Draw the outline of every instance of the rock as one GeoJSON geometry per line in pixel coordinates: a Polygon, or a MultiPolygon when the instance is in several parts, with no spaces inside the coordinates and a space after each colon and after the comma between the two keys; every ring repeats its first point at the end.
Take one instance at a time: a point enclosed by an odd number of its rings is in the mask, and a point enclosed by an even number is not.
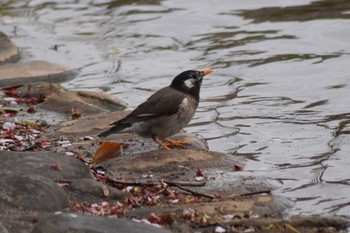
{"type": "Polygon", "coordinates": [[[69,191],[70,199],[72,201],[82,203],[82,202],[87,203],[94,203],[104,201],[115,200],[123,201],[125,198],[130,197],[130,194],[111,187],[92,179],[80,179],[70,182],[68,186],[64,186],[65,190],[69,191]],[[108,190],[108,196],[105,196],[103,191],[104,187],[108,190]]]}
{"type": "Polygon", "coordinates": [[[75,92],[77,96],[81,96],[79,97],[84,100],[88,103],[92,105],[99,106],[100,108],[112,111],[118,111],[123,110],[126,108],[127,104],[121,100],[116,98],[115,97],[108,94],[99,92],[83,91],[77,91],[75,92]]]}
{"type": "Polygon", "coordinates": [[[203,168],[205,171],[214,170],[219,173],[224,170],[228,172],[237,170],[236,165],[243,163],[242,159],[233,156],[229,156],[223,153],[209,151],[193,150],[183,150],[175,149],[170,151],[164,150],[150,151],[148,152],[140,153],[129,156],[121,156],[102,163],[104,165],[111,175],[116,177],[121,176],[135,175],[136,176],[152,171],[157,180],[158,179],[158,175],[164,178],[168,176],[174,176],[174,174],[179,174],[180,179],[191,180],[196,176],[196,168],[203,168]]]}
{"type": "Polygon", "coordinates": [[[16,46],[6,34],[0,31],[0,63],[13,62],[17,61],[19,58],[20,57],[18,48],[16,46]]]}
{"type": "MultiPolygon", "coordinates": [[[[236,172],[229,171],[221,167],[221,171],[220,175],[216,175],[214,179],[209,179],[206,185],[202,187],[198,187],[198,190],[205,192],[209,192],[211,193],[215,190],[222,195],[242,194],[247,193],[275,190],[279,188],[283,187],[283,184],[276,180],[267,177],[259,176],[246,175],[236,172]]],[[[216,173],[212,174],[218,174],[220,167],[216,168],[216,173]]],[[[206,173],[210,177],[210,170],[206,173]]]]}
{"type": "Polygon", "coordinates": [[[273,232],[275,228],[279,230],[276,232],[294,232],[313,233],[317,232],[332,233],[345,233],[349,231],[347,229],[350,225],[350,220],[340,217],[335,217],[305,216],[293,216],[295,217],[282,219],[280,218],[263,217],[259,218],[245,218],[241,219],[237,218],[226,222],[226,228],[231,230],[231,226],[238,230],[244,229],[248,228],[254,230],[251,232],[273,232]],[[258,231],[264,228],[270,230],[258,231]]]}
{"type": "Polygon", "coordinates": [[[68,67],[62,65],[44,61],[31,61],[31,62],[15,64],[7,64],[0,66],[0,87],[3,87],[15,85],[20,85],[29,83],[40,82],[44,82],[53,83],[65,81],[71,79],[77,75],[77,71],[68,67]]]}
{"type": "Polygon", "coordinates": [[[232,200],[195,203],[176,205],[177,204],[172,205],[170,204],[165,206],[157,207],[145,207],[140,209],[136,209],[126,213],[126,217],[131,218],[147,218],[153,213],[159,216],[170,214],[174,214],[178,216],[180,222],[182,215],[182,213],[189,209],[201,214],[205,213],[206,214],[213,218],[216,216],[222,216],[232,214],[241,215],[239,216],[249,215],[249,213],[253,213],[262,216],[271,216],[278,215],[288,208],[290,208],[290,202],[286,198],[270,196],[270,195],[263,196],[255,195],[257,196],[232,198],[232,200]],[[264,205],[264,209],[260,208],[264,205]]]}
{"type": "MultiPolygon", "coordinates": [[[[123,155],[126,156],[147,152],[154,151],[154,152],[164,150],[150,138],[144,138],[139,136],[135,134],[114,134],[100,140],[105,141],[110,141],[119,143],[123,143],[129,146],[123,150],[123,155]]],[[[200,150],[207,150],[209,149],[208,145],[206,141],[202,136],[193,134],[181,133],[169,137],[169,139],[174,140],[182,140],[188,142],[189,144],[184,146],[181,148],[172,148],[175,150],[179,149],[200,150]]],[[[103,131],[98,131],[101,132],[103,131]]]]}
{"type": "Polygon", "coordinates": [[[107,111],[114,111],[121,110],[125,109],[126,105],[123,101],[117,99],[107,94],[95,92],[81,91],[71,91],[66,89],[60,84],[54,84],[45,82],[41,83],[28,84],[22,87],[20,87],[17,91],[21,97],[26,98],[36,97],[34,98],[45,98],[45,101],[37,107],[47,111],[61,114],[66,116],[66,119],[72,119],[72,110],[77,109],[80,111],[82,116],[87,115],[95,114],[107,111]]]}
{"type": "Polygon", "coordinates": [[[1,221],[0,223],[0,233],[9,233],[9,232],[5,227],[1,221]]]}
{"type": "Polygon", "coordinates": [[[2,151],[0,155],[1,165],[0,175],[11,175],[15,174],[26,175],[37,175],[45,177],[49,179],[61,181],[68,180],[74,180],[86,178],[92,178],[91,172],[88,166],[87,166],[82,162],[77,159],[63,155],[52,152],[20,152],[2,151]]]}
{"type": "MultiPolygon", "coordinates": [[[[52,137],[53,136],[59,136],[63,135],[73,139],[80,136],[95,135],[100,133],[109,127],[111,123],[121,119],[131,112],[127,111],[115,111],[113,112],[101,113],[99,114],[83,117],[79,119],[64,122],[50,127],[46,136],[52,137]]],[[[162,150],[159,145],[149,138],[144,138],[134,134],[113,134],[107,137],[98,139],[101,141],[109,141],[126,144],[130,145],[124,150],[124,154],[128,155],[143,152],[158,150],[162,150]]],[[[190,143],[184,147],[184,149],[208,150],[208,145],[205,139],[199,135],[181,133],[168,138],[174,140],[183,140],[190,143]]],[[[88,142],[82,144],[81,142],[75,143],[73,141],[73,150],[81,148],[93,155],[96,151],[97,147],[88,142]]]]}
{"type": "MultiPolygon", "coordinates": [[[[243,160],[237,157],[217,152],[194,150],[173,150],[169,151],[161,150],[135,154],[128,156],[121,156],[99,164],[109,176],[115,179],[133,180],[140,183],[158,182],[162,178],[165,182],[192,183],[206,182],[204,186],[199,186],[191,185],[187,188],[197,193],[214,196],[219,195],[224,196],[236,196],[240,194],[249,194],[257,192],[269,192],[282,186],[278,181],[264,177],[259,177],[245,176],[237,171],[242,169],[243,160]],[[201,169],[200,173],[197,169],[201,169]]],[[[232,202],[231,204],[218,202],[211,204],[206,203],[205,208],[196,204],[187,206],[187,208],[196,208],[200,211],[208,213],[211,210],[206,208],[213,208],[213,211],[225,207],[226,213],[233,211],[254,211],[261,214],[279,214],[294,204],[285,198],[277,197],[268,195],[239,199],[240,204],[232,202]],[[231,210],[228,206],[232,206],[231,210]]],[[[186,206],[177,207],[183,210],[186,206]]],[[[174,213],[180,209],[172,209],[174,213]]]]}
{"type": "MultiPolygon", "coordinates": [[[[42,176],[30,175],[22,175],[12,174],[10,175],[2,175],[0,181],[1,190],[0,193],[0,201],[6,203],[7,205],[14,206],[20,209],[33,210],[38,210],[53,211],[62,210],[68,207],[68,200],[65,192],[53,181],[42,176]]],[[[7,210],[2,209],[3,212],[7,210]]]]}
{"type": "Polygon", "coordinates": [[[124,111],[116,111],[114,112],[102,113],[94,115],[83,117],[79,119],[75,120],[67,121],[51,127],[49,130],[52,133],[63,135],[71,135],[72,137],[90,135],[96,134],[102,132],[102,130],[108,127],[110,123],[118,120],[126,116],[130,112],[124,111]]]}
{"type": "Polygon", "coordinates": [[[170,233],[170,231],[165,229],[159,228],[153,226],[135,222],[130,220],[105,217],[94,216],[71,213],[64,213],[66,214],[54,215],[47,219],[36,224],[31,233],[63,233],[67,232],[92,233],[122,233],[126,232],[135,233],[170,233]]]}

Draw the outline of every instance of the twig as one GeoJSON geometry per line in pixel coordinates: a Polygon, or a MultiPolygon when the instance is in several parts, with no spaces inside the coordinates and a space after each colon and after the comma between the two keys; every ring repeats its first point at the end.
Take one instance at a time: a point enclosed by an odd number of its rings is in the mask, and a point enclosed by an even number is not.
{"type": "MultiPolygon", "coordinates": [[[[142,182],[128,181],[122,180],[108,179],[105,181],[111,184],[117,185],[136,186],[153,186],[157,185],[162,184],[162,182],[142,182]]],[[[163,183],[164,183],[170,186],[178,186],[178,185],[182,186],[201,187],[205,185],[205,182],[195,182],[179,181],[175,182],[173,181],[169,181],[163,180],[163,183]]]]}
{"type": "Polygon", "coordinates": [[[265,190],[261,191],[247,193],[239,194],[231,195],[224,198],[226,199],[230,199],[240,197],[250,196],[262,194],[271,194],[271,191],[269,190],[265,190]]]}
{"type": "Polygon", "coordinates": [[[166,183],[170,186],[174,186],[178,185],[183,186],[198,187],[202,187],[205,186],[206,182],[205,181],[201,182],[196,182],[180,181],[163,181],[166,183]]]}
{"type": "Polygon", "coordinates": [[[190,189],[185,188],[180,185],[176,183],[174,183],[174,186],[182,190],[190,193],[196,196],[200,196],[212,199],[216,198],[214,197],[216,196],[206,193],[202,193],[195,191],[194,191],[190,189]]]}

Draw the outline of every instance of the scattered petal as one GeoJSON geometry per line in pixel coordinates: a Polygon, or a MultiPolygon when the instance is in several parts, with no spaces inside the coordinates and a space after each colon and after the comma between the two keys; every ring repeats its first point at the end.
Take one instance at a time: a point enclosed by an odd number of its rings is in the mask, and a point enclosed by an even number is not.
{"type": "Polygon", "coordinates": [[[249,227],[249,228],[244,230],[244,233],[246,233],[255,232],[255,231],[254,227],[249,227]]]}
{"type": "Polygon", "coordinates": [[[36,111],[35,107],[34,106],[30,106],[27,110],[28,113],[35,113],[36,111]]]}
{"type": "Polygon", "coordinates": [[[201,168],[197,168],[196,172],[196,176],[198,176],[205,177],[204,172],[205,171],[201,168]]]}
{"type": "Polygon", "coordinates": [[[61,171],[62,170],[62,166],[57,164],[53,165],[50,165],[50,167],[54,170],[61,171]]]}
{"type": "Polygon", "coordinates": [[[175,204],[179,202],[179,199],[171,199],[167,201],[171,204],[175,204]]]}
{"type": "Polygon", "coordinates": [[[218,225],[215,229],[215,233],[223,233],[227,231],[223,228],[224,227],[219,226],[218,225]]]}
{"type": "Polygon", "coordinates": [[[19,135],[14,135],[15,139],[17,139],[19,141],[23,141],[24,139],[24,137],[19,135]]]}
{"type": "Polygon", "coordinates": [[[63,140],[65,141],[58,141],[56,142],[60,145],[67,144],[71,144],[71,142],[67,140],[63,140]]]}
{"type": "Polygon", "coordinates": [[[67,156],[74,156],[74,153],[70,151],[69,151],[64,154],[67,156]]]}
{"type": "Polygon", "coordinates": [[[205,177],[203,176],[196,176],[194,179],[197,181],[201,181],[205,179],[205,177]]]}
{"type": "Polygon", "coordinates": [[[95,138],[91,136],[86,136],[82,139],[85,140],[93,140],[95,138]]]}
{"type": "Polygon", "coordinates": [[[105,184],[102,189],[103,196],[105,197],[109,197],[110,192],[107,186],[105,184]]]}
{"type": "Polygon", "coordinates": [[[16,126],[16,124],[12,122],[5,122],[3,125],[3,129],[8,130],[6,131],[11,131],[15,130],[16,126]]]}
{"type": "Polygon", "coordinates": [[[152,178],[153,176],[153,174],[149,173],[145,174],[142,174],[141,177],[144,178],[152,178]]]}

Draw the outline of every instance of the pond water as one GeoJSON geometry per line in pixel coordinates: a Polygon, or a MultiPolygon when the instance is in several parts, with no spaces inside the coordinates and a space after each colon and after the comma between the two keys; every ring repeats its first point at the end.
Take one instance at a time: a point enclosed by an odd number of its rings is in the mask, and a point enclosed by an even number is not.
{"type": "Polygon", "coordinates": [[[174,76],[184,70],[210,68],[216,71],[205,78],[202,88],[200,106],[187,131],[200,134],[206,138],[212,150],[238,155],[247,159],[247,166],[243,173],[271,177],[281,180],[285,185],[274,193],[296,200],[295,208],[289,214],[301,214],[350,215],[350,14],[350,2],[346,0],[327,0],[321,1],[299,0],[260,1],[216,0],[199,1],[191,0],[136,0],[132,1],[120,0],[111,1],[103,0],[58,0],[0,1],[0,29],[8,34],[22,50],[22,61],[33,60],[46,60],[81,69],[80,76],[64,84],[67,88],[99,91],[103,91],[116,96],[127,102],[131,110],[158,89],[169,84],[174,76]]]}

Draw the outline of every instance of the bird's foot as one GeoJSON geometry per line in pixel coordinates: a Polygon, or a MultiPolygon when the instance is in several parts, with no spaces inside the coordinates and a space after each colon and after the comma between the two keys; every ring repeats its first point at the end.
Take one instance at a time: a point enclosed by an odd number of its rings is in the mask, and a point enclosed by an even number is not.
{"type": "Polygon", "coordinates": [[[190,144],[190,143],[183,140],[173,140],[165,138],[165,139],[162,140],[168,143],[167,146],[170,147],[183,147],[190,144]]]}
{"type": "Polygon", "coordinates": [[[155,137],[152,139],[164,149],[167,150],[171,150],[168,146],[163,143],[159,138],[155,137]]]}

